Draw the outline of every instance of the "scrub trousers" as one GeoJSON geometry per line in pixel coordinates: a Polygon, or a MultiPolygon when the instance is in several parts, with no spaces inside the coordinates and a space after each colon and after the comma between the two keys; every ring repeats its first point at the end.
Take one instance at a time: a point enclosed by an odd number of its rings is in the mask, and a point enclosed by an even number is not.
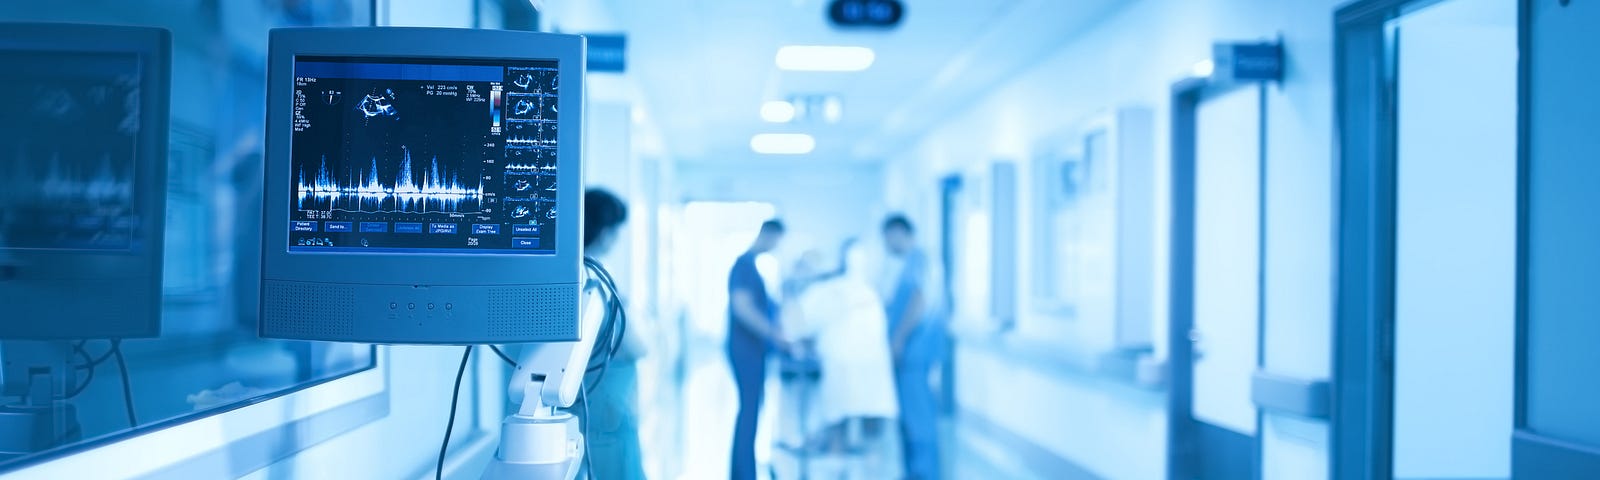
{"type": "Polygon", "coordinates": [[[611,480],[644,480],[639,432],[636,362],[612,362],[588,400],[588,410],[583,412],[583,421],[588,422],[587,454],[591,457],[584,467],[593,466],[592,475],[584,478],[611,480]]]}
{"type": "Polygon", "coordinates": [[[902,449],[905,467],[905,478],[909,480],[938,480],[940,476],[940,459],[938,441],[938,406],[937,399],[929,381],[930,374],[940,355],[942,341],[935,328],[926,327],[918,330],[908,341],[901,359],[897,362],[895,374],[900,411],[902,449]]]}
{"type": "MultiPolygon", "coordinates": [[[[755,455],[755,443],[760,409],[764,400],[767,356],[769,352],[765,342],[735,337],[730,339],[727,349],[728,358],[734,374],[739,396],[739,405],[731,454],[730,480],[754,480],[757,476],[757,467],[755,455]]],[[[736,336],[739,332],[730,332],[730,336],[736,336]]]]}

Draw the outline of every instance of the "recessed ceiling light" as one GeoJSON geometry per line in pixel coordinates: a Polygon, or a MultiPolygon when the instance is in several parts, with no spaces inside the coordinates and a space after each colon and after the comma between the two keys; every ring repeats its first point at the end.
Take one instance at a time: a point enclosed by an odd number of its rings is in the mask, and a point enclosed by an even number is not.
{"type": "Polygon", "coordinates": [[[842,116],[842,101],[836,96],[829,96],[822,101],[822,119],[827,123],[838,123],[842,116]]]}
{"type": "Polygon", "coordinates": [[[1207,59],[1196,63],[1191,69],[1191,73],[1194,77],[1205,78],[1211,77],[1215,70],[1215,62],[1211,59],[1207,59]]]}
{"type": "Polygon", "coordinates": [[[786,123],[792,121],[796,115],[796,108],[791,102],[785,101],[768,101],[763,103],[760,109],[760,115],[763,120],[773,123],[786,123]]]}
{"type": "Polygon", "coordinates": [[[783,133],[771,133],[767,134],[758,134],[753,136],[750,142],[750,147],[754,152],[764,154],[796,155],[809,153],[815,149],[815,142],[812,136],[807,134],[783,133]]]}
{"type": "Polygon", "coordinates": [[[875,59],[875,53],[870,48],[855,46],[821,46],[791,45],[782,47],[777,52],[775,61],[778,68],[785,70],[843,72],[861,71],[870,67],[875,59]]]}

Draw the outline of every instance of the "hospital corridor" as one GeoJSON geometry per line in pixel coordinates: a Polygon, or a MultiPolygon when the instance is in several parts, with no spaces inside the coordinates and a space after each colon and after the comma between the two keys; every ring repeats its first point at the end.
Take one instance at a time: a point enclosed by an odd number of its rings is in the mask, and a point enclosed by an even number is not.
{"type": "Polygon", "coordinates": [[[1600,480],[1600,121],[1600,0],[0,0],[0,480],[153,479],[606,480],[1600,480]]]}

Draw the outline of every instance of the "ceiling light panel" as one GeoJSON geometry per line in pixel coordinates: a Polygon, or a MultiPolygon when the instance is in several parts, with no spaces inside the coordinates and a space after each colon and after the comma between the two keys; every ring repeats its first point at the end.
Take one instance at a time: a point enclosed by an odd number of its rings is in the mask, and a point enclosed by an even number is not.
{"type": "Polygon", "coordinates": [[[875,60],[874,50],[864,47],[852,46],[791,45],[782,47],[776,53],[775,62],[778,68],[791,71],[846,72],[862,71],[868,69],[875,60]]]}
{"type": "Polygon", "coordinates": [[[755,153],[778,155],[797,155],[811,153],[815,147],[815,141],[811,135],[794,133],[769,133],[755,135],[751,138],[750,147],[755,153]]]}
{"type": "Polygon", "coordinates": [[[793,103],[786,101],[768,101],[763,103],[760,109],[760,116],[764,121],[772,123],[787,123],[793,120],[796,115],[796,109],[793,103]]]}

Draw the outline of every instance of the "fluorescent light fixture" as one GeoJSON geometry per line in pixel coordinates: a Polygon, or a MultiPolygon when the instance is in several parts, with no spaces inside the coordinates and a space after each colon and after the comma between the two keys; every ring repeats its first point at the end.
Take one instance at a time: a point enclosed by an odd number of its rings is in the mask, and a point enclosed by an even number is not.
{"type": "Polygon", "coordinates": [[[796,155],[809,153],[815,149],[815,142],[812,136],[807,134],[781,133],[771,133],[767,134],[758,134],[753,136],[750,142],[751,149],[755,152],[763,154],[796,155]]]}
{"type": "Polygon", "coordinates": [[[1215,62],[1211,59],[1207,59],[1196,63],[1192,68],[1191,73],[1196,77],[1205,78],[1213,75],[1215,68],[1215,62]]]}
{"type": "Polygon", "coordinates": [[[760,109],[760,115],[763,120],[773,123],[786,123],[792,121],[796,115],[796,108],[791,102],[785,101],[768,101],[763,103],[760,109]]]}
{"type": "Polygon", "coordinates": [[[822,119],[827,123],[831,124],[839,122],[842,116],[842,101],[836,96],[829,96],[824,99],[822,103],[822,119]]]}
{"type": "Polygon", "coordinates": [[[875,61],[875,53],[870,48],[855,46],[821,46],[792,45],[781,47],[776,54],[776,66],[782,70],[801,71],[850,72],[866,70],[875,61]]]}

